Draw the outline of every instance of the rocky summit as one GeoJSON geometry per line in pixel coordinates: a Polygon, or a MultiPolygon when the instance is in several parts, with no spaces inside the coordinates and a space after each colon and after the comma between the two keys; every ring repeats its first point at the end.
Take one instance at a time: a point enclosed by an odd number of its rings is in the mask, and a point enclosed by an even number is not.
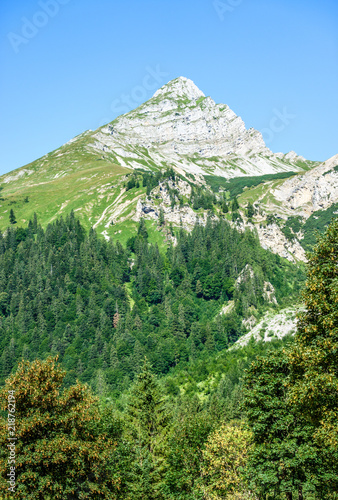
{"type": "Polygon", "coordinates": [[[211,174],[230,178],[245,175],[260,175],[292,170],[298,171],[307,166],[306,160],[292,152],[287,155],[275,154],[266,147],[261,133],[252,128],[246,129],[244,122],[226,104],[216,104],[211,97],[207,97],[190,79],[180,77],[171,81],[156,92],[152,98],[136,109],[119,117],[111,123],[99,129],[93,136],[94,142],[89,146],[100,152],[109,152],[115,156],[115,161],[122,166],[135,168],[143,166],[153,169],[154,165],[161,166],[169,164],[190,173],[211,174]]]}

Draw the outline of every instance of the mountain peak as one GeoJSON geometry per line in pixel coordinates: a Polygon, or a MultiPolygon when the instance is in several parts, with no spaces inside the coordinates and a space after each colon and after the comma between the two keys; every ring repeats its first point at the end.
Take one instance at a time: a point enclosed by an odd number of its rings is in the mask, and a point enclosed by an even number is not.
{"type": "Polygon", "coordinates": [[[182,76],[172,80],[155,92],[154,98],[159,96],[164,97],[175,98],[173,99],[182,98],[187,98],[190,100],[196,100],[201,97],[205,97],[205,94],[195,85],[193,81],[185,77],[182,76]]]}

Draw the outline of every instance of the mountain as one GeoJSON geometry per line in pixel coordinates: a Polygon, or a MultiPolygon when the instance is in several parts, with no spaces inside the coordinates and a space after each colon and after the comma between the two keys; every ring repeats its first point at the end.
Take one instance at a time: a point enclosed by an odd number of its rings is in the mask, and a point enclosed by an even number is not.
{"type": "Polygon", "coordinates": [[[119,117],[110,124],[98,130],[94,135],[95,143],[90,146],[99,151],[115,155],[115,162],[127,167],[137,168],[144,167],[151,168],[170,165],[191,173],[220,175],[226,177],[235,177],[245,175],[259,175],[291,170],[298,171],[309,166],[304,158],[298,156],[294,153],[287,155],[273,154],[266,146],[260,132],[252,128],[247,131],[243,121],[227,105],[217,104],[209,97],[205,96],[190,79],[180,77],[170,82],[157,91],[151,99],[133,111],[119,117]]]}
{"type": "Polygon", "coordinates": [[[14,210],[18,223],[25,224],[36,211],[43,226],[60,216],[73,210],[87,229],[93,226],[106,238],[120,239],[124,244],[135,232],[140,219],[145,218],[151,239],[161,245],[166,241],[175,241],[174,227],[182,227],[190,231],[198,220],[205,225],[208,216],[216,219],[225,218],[242,228],[247,226],[257,231],[263,247],[291,260],[305,260],[305,252],[313,242],[313,228],[323,229],[338,200],[336,157],[322,163],[308,161],[292,152],[285,154],[271,152],[265,145],[261,134],[253,129],[247,130],[242,120],[227,105],[217,104],[190,80],[181,76],[159,89],[150,100],[95,131],[86,131],[45,156],[0,178],[0,229],[8,227],[10,210],[14,210]],[[234,217],[231,213],[231,202],[237,195],[240,206],[234,217]],[[254,204],[254,213],[248,218],[247,203],[254,204]],[[165,223],[158,224],[161,217],[165,223]]]}

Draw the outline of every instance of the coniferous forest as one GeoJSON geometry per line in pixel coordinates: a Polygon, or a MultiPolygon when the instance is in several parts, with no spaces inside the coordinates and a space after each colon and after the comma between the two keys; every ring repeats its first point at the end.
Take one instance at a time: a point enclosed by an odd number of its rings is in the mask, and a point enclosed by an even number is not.
{"type": "Polygon", "coordinates": [[[265,250],[251,231],[239,232],[225,221],[196,225],[191,234],[178,230],[176,246],[169,246],[165,252],[148,242],[147,228],[143,220],[126,246],[99,238],[93,229],[87,234],[73,213],[42,229],[36,217],[24,228],[13,225],[0,236],[0,318],[2,402],[0,468],[2,498],[43,499],[263,499],[337,499],[338,483],[338,439],[337,286],[338,222],[333,222],[310,256],[306,271],[265,250]],[[245,331],[245,322],[251,315],[259,319],[268,306],[276,309],[302,300],[307,308],[300,313],[297,337],[263,344],[252,342],[242,349],[228,350],[245,331]],[[8,491],[8,416],[11,390],[15,394],[16,470],[16,491],[8,491]],[[219,314],[224,302],[229,306],[228,314],[219,314]]]}
{"type": "Polygon", "coordinates": [[[234,342],[243,333],[242,320],[250,314],[258,315],[270,301],[264,292],[264,282],[270,282],[274,288],[278,305],[290,303],[297,296],[304,278],[300,269],[260,247],[258,240],[249,230],[241,234],[224,221],[196,227],[190,235],[182,231],[178,236],[178,244],[163,255],[156,246],[148,243],[146,226],[141,218],[138,234],[128,240],[126,250],[118,243],[107,242],[96,235],[95,230],[87,234],[72,214],[64,220],[60,219],[43,230],[35,219],[25,228],[10,227],[0,238],[0,252],[1,376],[3,381],[21,359],[32,360],[38,357],[43,359],[50,354],[57,356],[67,371],[66,383],[73,383],[77,378],[94,386],[98,377],[104,377],[110,391],[119,391],[129,388],[146,355],[156,374],[164,374],[177,365],[210,353],[222,351],[234,342]],[[217,314],[225,301],[235,301],[231,314],[224,316],[217,314]]]}

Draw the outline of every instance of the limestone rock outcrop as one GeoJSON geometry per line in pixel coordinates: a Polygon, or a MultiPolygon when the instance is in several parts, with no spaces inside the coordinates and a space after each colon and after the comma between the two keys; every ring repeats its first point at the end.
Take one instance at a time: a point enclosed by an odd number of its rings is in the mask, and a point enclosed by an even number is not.
{"type": "Polygon", "coordinates": [[[215,103],[211,97],[206,97],[191,80],[180,76],[158,90],[151,99],[136,109],[119,117],[109,124],[99,129],[93,136],[95,140],[90,147],[115,156],[115,161],[123,166],[129,166],[133,168],[160,168],[166,165],[182,168],[187,172],[203,174],[211,174],[227,177],[233,177],[247,175],[259,175],[284,171],[299,171],[298,162],[305,160],[292,152],[286,155],[273,153],[266,147],[261,133],[252,128],[246,129],[244,122],[227,105],[215,103]]]}

